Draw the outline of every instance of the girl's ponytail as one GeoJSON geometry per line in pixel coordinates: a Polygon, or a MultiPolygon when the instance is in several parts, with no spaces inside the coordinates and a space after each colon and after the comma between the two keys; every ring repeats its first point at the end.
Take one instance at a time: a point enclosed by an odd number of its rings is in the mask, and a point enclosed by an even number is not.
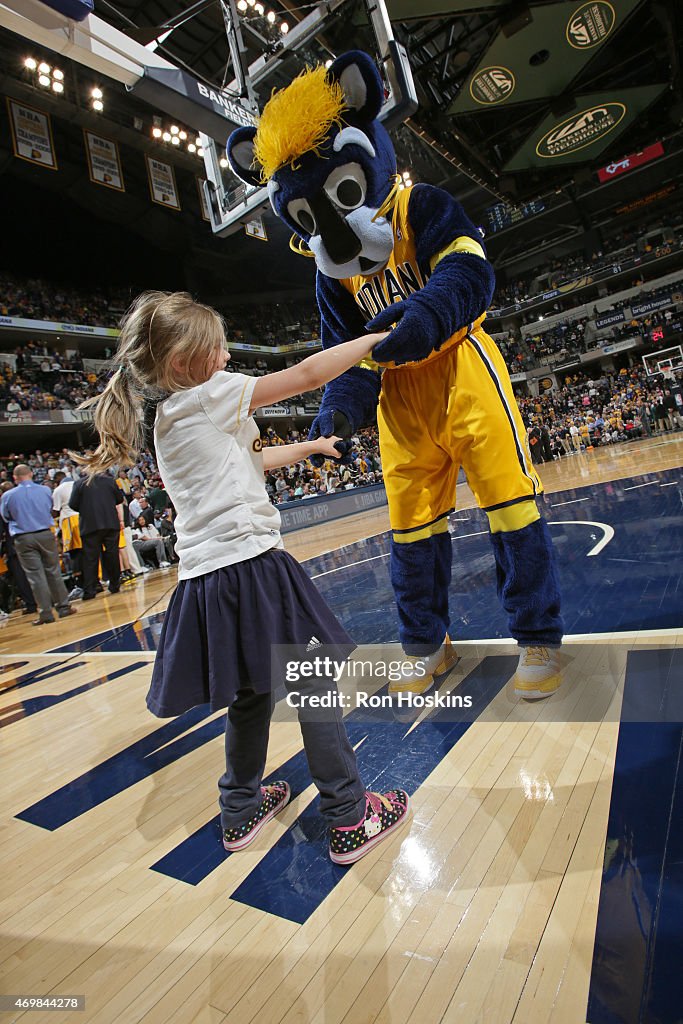
{"type": "Polygon", "coordinates": [[[105,471],[115,464],[134,464],[145,441],[145,404],[179,390],[194,386],[206,378],[205,373],[225,341],[224,323],[218,313],[211,308],[195,302],[189,294],[148,291],[138,297],[123,318],[115,362],[119,364],[102,393],[82,403],[80,409],[94,407],[94,426],[101,439],[95,451],[82,456],[71,453],[73,460],[83,467],[89,477],[105,471]],[[191,367],[195,367],[199,379],[193,379],[191,367]]]}
{"type": "Polygon", "coordinates": [[[143,417],[143,396],[135,384],[131,371],[123,363],[110,379],[102,393],[82,403],[80,409],[96,406],[93,421],[101,441],[95,451],[82,456],[72,452],[69,457],[84,468],[89,477],[105,471],[114,465],[130,465],[135,463],[143,443],[144,426],[143,417]]]}

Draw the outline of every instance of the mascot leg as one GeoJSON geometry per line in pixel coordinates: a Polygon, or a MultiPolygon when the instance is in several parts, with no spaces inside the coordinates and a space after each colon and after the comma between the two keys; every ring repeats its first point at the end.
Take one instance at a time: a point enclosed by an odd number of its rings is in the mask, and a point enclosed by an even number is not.
{"type": "Polygon", "coordinates": [[[539,517],[522,528],[509,531],[499,530],[490,534],[496,565],[497,589],[499,600],[508,616],[510,633],[521,647],[520,659],[514,682],[516,695],[529,699],[546,697],[556,691],[561,681],[559,650],[562,641],[563,625],[560,613],[560,592],[553,547],[545,520],[539,517]]]}
{"type": "Polygon", "coordinates": [[[432,375],[420,370],[399,368],[384,370],[378,414],[381,456],[392,530],[391,555],[391,577],[399,615],[401,641],[405,654],[401,679],[390,684],[389,693],[411,692],[421,694],[430,689],[436,677],[449,670],[457,659],[447,633],[449,623],[448,602],[452,560],[448,518],[454,502],[458,471],[458,465],[443,446],[433,441],[443,419],[443,407],[434,400],[432,375]]]}
{"type": "Polygon", "coordinates": [[[535,499],[542,491],[542,485],[530,456],[526,434],[504,362],[495,343],[479,328],[472,331],[458,353],[457,399],[454,414],[458,423],[466,426],[473,443],[464,451],[463,464],[470,484],[482,509],[487,513],[496,565],[498,597],[508,616],[510,633],[520,645],[520,657],[514,681],[515,695],[528,698],[544,698],[556,691],[561,682],[560,655],[563,628],[560,613],[560,595],[553,548],[546,523],[541,519],[535,499]]]}
{"type": "Polygon", "coordinates": [[[452,547],[445,516],[438,532],[414,542],[400,542],[393,538],[391,544],[391,576],[400,622],[400,639],[407,659],[400,680],[390,683],[389,693],[409,692],[423,694],[433,686],[435,678],[450,670],[457,660],[447,633],[449,624],[448,597],[451,573],[452,547]]]}

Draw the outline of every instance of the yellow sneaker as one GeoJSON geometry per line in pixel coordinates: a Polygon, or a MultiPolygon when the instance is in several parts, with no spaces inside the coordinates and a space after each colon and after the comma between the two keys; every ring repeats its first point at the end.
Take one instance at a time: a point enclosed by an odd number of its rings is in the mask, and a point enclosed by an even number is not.
{"type": "Polygon", "coordinates": [[[447,633],[442,647],[435,652],[427,656],[419,656],[403,655],[403,662],[401,670],[401,679],[389,683],[388,694],[396,694],[408,692],[421,695],[426,693],[433,687],[435,679],[449,672],[455,665],[459,658],[447,633]]]}
{"type": "Polygon", "coordinates": [[[562,681],[560,657],[560,648],[550,648],[543,646],[521,646],[518,666],[513,680],[515,696],[527,699],[544,699],[557,691],[562,681]]]}

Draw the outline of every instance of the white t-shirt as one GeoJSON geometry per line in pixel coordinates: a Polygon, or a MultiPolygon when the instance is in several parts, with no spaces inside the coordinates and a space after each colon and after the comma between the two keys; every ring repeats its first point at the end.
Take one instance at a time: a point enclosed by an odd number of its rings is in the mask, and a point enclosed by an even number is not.
{"type": "Polygon", "coordinates": [[[174,393],[158,405],[154,430],[158,469],[177,513],[175,550],[180,560],[179,579],[189,579],[256,556],[273,547],[283,547],[280,535],[280,515],[269,500],[265,487],[260,435],[249,410],[256,379],[240,373],[217,371],[210,380],[194,388],[174,393]]]}
{"type": "Polygon", "coordinates": [[[60,513],[60,525],[65,518],[79,515],[68,504],[74,484],[73,479],[65,478],[55,489],[52,493],[53,503],[53,510],[60,513]]]}

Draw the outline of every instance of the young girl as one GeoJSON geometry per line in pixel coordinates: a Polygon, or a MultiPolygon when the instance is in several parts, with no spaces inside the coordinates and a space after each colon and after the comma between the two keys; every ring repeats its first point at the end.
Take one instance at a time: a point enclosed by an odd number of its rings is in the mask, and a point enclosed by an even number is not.
{"type": "MultiPolygon", "coordinates": [[[[119,366],[101,395],[85,404],[96,405],[95,422],[101,440],[96,452],[82,460],[92,475],[121,462],[134,463],[143,440],[143,391],[159,396],[154,433],[159,472],[177,513],[178,584],[167,609],[146,704],[159,717],[175,716],[207,701],[213,711],[229,706],[226,729],[226,770],[219,781],[221,820],[225,850],[238,851],[250,844],[264,825],[288,803],[291,791],[285,780],[262,786],[273,700],[271,689],[271,646],[330,645],[346,657],[354,645],[298,563],[282,548],[279,514],[267,497],[263,472],[300,461],[315,453],[338,458],[337,437],[263,449],[253,410],[320,387],[363,359],[382,336],[371,334],[316,354],[287,369],[259,378],[224,371],[229,358],[221,316],[184,293],[144,292],[124,317],[116,359],[119,366]]],[[[320,808],[330,828],[330,857],[338,864],[352,864],[406,821],[409,795],[400,788],[381,795],[365,791],[339,708],[319,712],[298,711],[307,761],[320,795],[320,808]]],[[[330,679],[306,679],[306,693],[318,697],[335,688],[330,679]]]]}

